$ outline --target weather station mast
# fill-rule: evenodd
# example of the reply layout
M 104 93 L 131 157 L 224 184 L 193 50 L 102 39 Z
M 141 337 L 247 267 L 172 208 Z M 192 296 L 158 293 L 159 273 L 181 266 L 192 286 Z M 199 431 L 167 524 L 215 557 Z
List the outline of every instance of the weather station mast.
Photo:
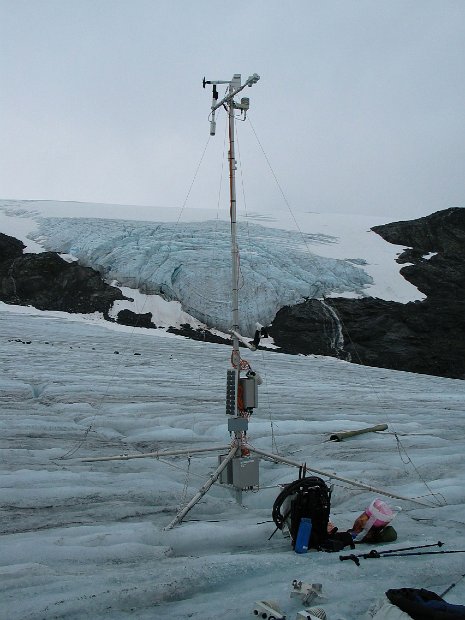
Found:
M 207 480 L 187 504 L 178 511 L 176 515 L 163 530 L 170 530 L 180 523 L 188 513 L 202 498 L 217 481 L 233 490 L 239 503 L 242 503 L 242 490 L 259 489 L 259 456 L 266 460 L 302 469 L 337 480 L 362 489 L 427 506 L 425 502 L 415 498 L 410 498 L 329 472 L 306 466 L 306 464 L 258 448 L 248 443 L 247 435 L 249 419 L 253 410 L 258 404 L 258 386 L 261 380 L 246 360 L 241 357 L 240 344 L 255 352 L 260 341 L 260 326 L 257 322 L 257 328 L 252 342 L 240 334 L 239 307 L 239 251 L 237 239 L 236 194 L 235 124 L 236 112 L 240 112 L 244 121 L 249 107 L 249 99 L 243 96 L 238 104 L 234 99 L 246 86 L 250 87 L 257 83 L 260 78 L 256 73 L 252 75 L 241 85 L 241 74 L 235 74 L 231 80 L 203 80 L 203 88 L 210 84 L 213 90 L 210 118 L 210 135 L 214 136 L 216 132 L 216 111 L 221 108 L 225 109 L 228 115 L 229 131 L 229 149 L 228 153 L 230 188 L 231 260 L 231 308 L 232 326 L 230 330 L 232 342 L 231 367 L 227 370 L 226 389 L 226 413 L 228 417 L 228 429 L 231 439 L 229 445 L 160 450 L 154 452 L 85 458 L 81 460 L 89 462 L 138 459 L 150 457 L 157 458 L 171 456 L 176 457 L 211 452 L 219 452 L 217 468 L 209 475 Z M 217 85 L 227 85 L 227 94 L 219 101 Z
M 241 74 L 235 74 L 231 80 L 203 80 L 203 86 L 212 85 L 213 91 L 210 118 L 210 135 L 216 135 L 216 111 L 220 108 L 224 108 L 228 114 L 229 132 L 229 153 L 231 244 L 232 265 L 231 270 L 231 305 L 232 325 L 230 331 L 232 342 L 231 368 L 227 370 L 226 389 L 226 411 L 231 442 L 227 445 L 185 449 L 161 450 L 149 453 L 86 458 L 86 462 L 133 459 L 137 458 L 191 455 L 209 452 L 218 452 L 218 466 L 209 476 L 205 483 L 185 506 L 181 508 L 164 530 L 169 530 L 179 524 L 190 511 L 217 481 L 235 491 L 237 501 L 242 503 L 242 491 L 259 487 L 259 458 L 250 456 L 251 451 L 258 454 L 258 450 L 247 444 L 247 434 L 249 418 L 258 402 L 258 385 L 261 381 L 258 374 L 254 373 L 249 363 L 240 356 L 240 343 L 255 352 L 260 339 L 259 330 L 256 331 L 252 342 L 239 333 L 239 250 L 237 240 L 236 194 L 235 173 L 236 169 L 235 148 L 235 113 L 239 110 L 244 120 L 249 107 L 249 98 L 243 97 L 238 104 L 234 99 L 244 88 L 253 86 L 260 79 L 256 73 L 252 75 L 241 85 Z M 223 84 L 228 85 L 226 94 L 220 101 L 217 86 Z M 241 371 L 246 375 L 241 377 Z
M 252 87 L 260 78 L 255 72 L 241 85 L 241 74 L 235 74 L 231 81 L 219 80 L 203 80 L 203 86 L 212 85 L 212 100 L 210 122 L 210 135 L 215 135 L 216 129 L 215 113 L 221 106 L 226 109 L 228 116 L 229 150 L 228 154 L 230 189 L 231 256 L 231 303 L 232 327 L 230 331 L 232 336 L 232 352 L 231 359 L 232 369 L 227 371 L 226 412 L 231 417 L 228 421 L 228 431 L 234 434 L 234 441 L 238 447 L 235 458 L 248 457 L 250 453 L 246 443 L 246 435 L 248 428 L 248 421 L 253 408 L 257 406 L 257 389 L 259 380 L 246 361 L 241 359 L 240 342 L 253 351 L 257 347 L 239 334 L 239 250 L 237 240 L 237 222 L 236 181 L 235 176 L 237 165 L 235 157 L 235 114 L 238 110 L 245 121 L 250 102 L 248 97 L 242 97 L 239 104 L 234 98 L 246 87 Z M 239 502 L 242 489 L 257 486 L 259 481 L 258 459 L 249 458 L 238 462 L 233 460 L 220 480 L 234 486 Z M 217 88 L 221 84 L 228 84 L 228 92 L 220 101 Z M 247 372 L 246 377 L 241 378 L 241 370 Z
M 245 121 L 250 102 L 248 97 L 242 97 L 239 104 L 233 99 L 246 87 L 252 87 L 260 78 L 255 72 L 241 85 L 241 74 L 234 74 L 232 81 L 218 80 L 203 80 L 204 89 L 207 84 L 212 85 L 212 100 L 210 122 L 210 135 L 214 136 L 216 132 L 216 123 L 215 116 L 218 109 L 224 106 L 228 115 L 229 137 L 229 149 L 228 154 L 230 189 L 231 256 L 231 304 L 232 324 L 231 331 L 233 348 L 231 358 L 232 370 L 228 371 L 227 384 L 226 413 L 235 417 L 229 421 L 228 429 L 235 434 L 238 441 L 242 438 L 242 444 L 247 427 L 247 410 L 256 407 L 256 401 L 253 397 L 256 391 L 257 381 L 249 370 L 249 364 L 240 358 L 240 341 L 251 350 L 256 350 L 256 346 L 240 335 L 239 330 L 239 250 L 237 240 L 237 225 L 236 180 L 235 175 L 237 164 L 235 157 L 235 112 L 239 110 Z M 228 84 L 228 92 L 220 101 L 217 88 L 221 84 Z M 241 382 L 240 374 L 242 370 L 249 371 L 247 379 Z M 243 418 L 240 422 L 234 418 Z
M 255 72 L 241 85 L 241 74 L 234 74 L 232 80 L 203 80 L 203 86 L 212 85 L 212 100 L 210 117 L 210 135 L 214 136 L 216 132 L 216 111 L 223 107 L 228 114 L 229 148 L 228 154 L 230 189 L 231 258 L 231 311 L 232 325 L 230 330 L 232 341 L 231 368 L 227 370 L 226 389 L 226 413 L 228 417 L 228 430 L 232 438 L 228 453 L 218 455 L 218 466 L 201 488 L 165 529 L 171 529 L 180 522 L 193 507 L 208 491 L 216 481 L 228 486 L 234 490 L 237 502 L 242 503 L 242 491 L 259 487 L 259 458 L 250 456 L 251 449 L 247 444 L 247 435 L 249 419 L 253 409 L 257 407 L 258 399 L 258 384 L 262 381 L 246 360 L 241 358 L 240 343 L 255 352 L 260 338 L 256 331 L 253 343 L 239 333 L 239 251 L 237 236 L 236 182 L 235 175 L 237 164 L 235 156 L 235 128 L 236 112 L 239 111 L 244 121 L 249 107 L 249 98 L 243 96 L 238 104 L 234 99 L 245 87 L 252 87 L 260 78 Z M 228 85 L 226 94 L 220 101 L 217 85 Z M 246 373 L 244 377 L 240 377 L 242 372 Z M 217 450 L 224 451 L 224 447 Z
M 235 150 L 235 110 L 239 110 L 245 119 L 250 103 L 249 98 L 243 96 L 240 103 L 234 102 L 234 97 L 247 86 L 251 87 L 259 81 L 259 76 L 255 73 L 247 79 L 245 83 L 241 86 L 241 75 L 236 73 L 231 81 L 218 80 L 212 81 L 203 80 L 203 88 L 208 84 L 212 84 L 212 101 L 210 121 L 210 135 L 214 136 L 216 132 L 216 111 L 221 107 L 225 107 L 228 113 L 229 133 L 229 149 L 228 154 L 230 186 L 230 209 L 231 231 L 232 277 L 232 327 L 231 331 L 233 342 L 232 364 L 239 372 L 240 360 L 239 340 L 241 339 L 239 335 L 239 297 L 238 293 L 239 263 L 239 253 L 237 241 L 236 181 L 235 176 L 236 167 Z M 218 102 L 219 97 L 217 88 L 218 84 L 229 84 L 228 94 Z

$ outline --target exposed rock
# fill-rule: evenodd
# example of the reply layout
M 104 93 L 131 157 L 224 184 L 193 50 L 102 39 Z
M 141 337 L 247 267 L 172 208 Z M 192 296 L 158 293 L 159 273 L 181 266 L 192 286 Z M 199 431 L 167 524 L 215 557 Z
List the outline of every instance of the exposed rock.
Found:
M 42 310 L 55 310 L 76 313 L 91 313 L 97 311 L 107 314 L 116 299 L 126 299 L 120 290 L 105 283 L 98 272 L 91 268 L 64 261 L 59 255 L 53 252 L 47 252 L 36 254 L 23 254 L 21 250 L 25 247 L 20 241 L 2 234 L 0 240 L 0 300 L 10 304 L 30 305 Z
M 446 299 L 452 303 L 456 300 L 465 300 L 465 208 L 451 208 L 414 221 L 390 223 L 386 225 L 373 227 L 373 230 L 390 243 L 411 246 L 398 257 L 397 262 L 402 263 L 408 262 L 413 264 L 404 267 L 399 271 L 405 278 L 431 299 Z
M 355 299 L 334 298 L 323 302 L 314 299 L 279 310 L 272 324 L 271 332 L 275 342 L 284 352 L 295 353 L 331 355 L 363 364 L 455 378 L 465 379 L 465 210 L 454 208 L 409 222 L 398 222 L 372 228 L 383 238 L 398 245 L 410 245 L 398 258 L 398 263 L 411 262 L 399 271 L 403 276 L 427 295 L 426 301 L 403 304 L 371 298 Z
M 13 237 L 0 233 L 0 263 L 10 259 L 14 259 L 22 255 L 23 250 L 26 246 L 19 240 Z
M 456 207 L 436 212 L 428 216 L 409 221 L 401 221 L 373 227 L 372 230 L 378 234 L 384 239 L 392 244 L 403 245 L 422 251 L 423 253 L 438 252 L 447 257 L 458 255 L 465 256 L 465 209 Z
M 403 304 L 371 298 L 354 299 L 336 298 L 324 300 L 309 299 L 302 303 L 283 308 L 277 313 L 270 330 L 276 344 L 283 352 L 330 355 L 364 364 L 456 378 L 465 378 L 465 209 L 453 208 L 411 221 L 376 226 L 372 229 L 387 241 L 405 247 L 396 260 L 403 266 L 399 272 L 427 296 L 426 301 Z M 40 309 L 87 313 L 99 311 L 106 315 L 116 299 L 125 299 L 120 290 L 106 284 L 96 270 L 64 261 L 55 253 L 23 254 L 24 243 L 0 233 L 0 299 L 8 303 L 32 305 Z M 186 324 L 177 329 L 172 327 L 167 331 L 201 341 L 229 344 L 230 340 L 203 329 L 195 329 Z M 151 313 L 138 315 L 127 309 L 118 314 L 117 322 L 133 326 L 154 327 Z
M 333 356 L 337 354 L 336 335 L 338 331 L 338 325 L 334 318 L 322 302 L 316 299 L 309 299 L 302 303 L 285 307 L 278 311 L 270 329 L 271 335 L 274 339 L 275 344 L 285 352 L 292 353 L 326 355 Z
M 298 305 L 281 309 L 274 320 L 271 331 L 276 344 L 285 352 L 290 353 L 329 355 L 357 363 L 406 371 L 456 378 L 465 378 L 465 301 L 453 306 L 441 304 L 428 300 L 403 304 L 371 298 L 356 300 L 339 298 L 324 302 L 332 307 L 340 321 L 339 325 L 330 319 L 318 300 L 310 300 Z M 343 346 L 335 347 L 336 333 L 340 329 L 343 339 Z
M 202 329 L 200 328 L 196 329 L 192 328 L 189 324 L 182 324 L 179 328 L 169 327 L 167 331 L 171 333 L 184 336 L 197 341 L 201 341 L 220 344 L 231 344 L 231 340 L 223 338 L 213 333 L 207 329 Z
M 152 328 L 156 328 L 156 325 L 152 321 L 152 314 L 151 312 L 139 314 L 132 311 L 128 309 L 125 309 L 118 312 L 117 319 L 117 323 L 129 326 L 135 327 Z

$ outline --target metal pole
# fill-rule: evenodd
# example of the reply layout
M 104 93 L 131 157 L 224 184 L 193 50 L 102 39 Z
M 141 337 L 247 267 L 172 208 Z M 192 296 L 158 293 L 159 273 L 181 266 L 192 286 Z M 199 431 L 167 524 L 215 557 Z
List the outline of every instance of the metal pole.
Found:
M 232 279 L 232 294 L 231 298 L 232 308 L 232 339 L 233 343 L 232 362 L 235 372 L 235 411 L 237 416 L 237 405 L 238 381 L 240 373 L 240 358 L 239 339 L 233 332 L 239 332 L 239 314 L 238 281 L 239 276 L 238 269 L 238 265 L 239 255 L 237 241 L 237 225 L 235 172 L 236 168 L 235 151 L 234 102 L 232 96 L 228 104 L 229 136 L 229 153 L 230 201 L 231 239 Z M 231 96 L 234 92 L 234 81 L 229 84 L 229 92 Z
M 176 525 L 181 522 L 184 517 L 201 498 L 207 493 L 210 488 L 218 478 L 227 465 L 234 457 L 238 449 L 238 445 L 234 445 L 230 450 L 228 454 L 215 471 L 211 474 L 209 479 L 189 502 L 164 529 L 165 531 L 171 529 Z
M 126 454 L 104 457 L 96 457 L 80 459 L 81 461 L 86 462 L 108 461 L 119 460 L 127 460 L 145 458 L 147 457 L 162 458 L 166 456 L 171 456 L 190 455 L 195 453 L 199 453 L 213 451 L 220 451 L 228 449 L 231 446 L 227 445 L 225 446 L 221 446 L 201 448 L 182 449 L 174 450 L 158 451 L 147 453 L 124 455 Z
M 325 471 L 312 468 L 307 466 L 306 469 L 311 472 L 328 477 L 332 479 L 338 480 L 356 487 L 366 490 L 371 491 L 384 496 L 411 502 L 427 507 L 431 507 L 431 505 L 423 501 L 402 496 L 383 489 L 378 488 L 368 485 Z M 279 456 L 275 455 L 253 447 L 247 444 L 248 449 L 252 452 L 278 463 L 282 463 L 300 468 L 304 464 Z

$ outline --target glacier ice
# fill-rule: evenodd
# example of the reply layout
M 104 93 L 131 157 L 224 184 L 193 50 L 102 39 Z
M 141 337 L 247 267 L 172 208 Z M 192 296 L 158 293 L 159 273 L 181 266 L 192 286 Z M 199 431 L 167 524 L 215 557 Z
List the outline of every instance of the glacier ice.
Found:
M 48 249 L 66 253 L 77 257 L 82 264 L 96 268 L 109 280 L 113 280 L 147 294 L 161 294 L 165 299 L 180 301 L 184 310 L 209 326 L 226 331 L 230 328 L 231 252 L 229 223 L 221 220 L 184 223 L 163 223 L 81 218 L 40 218 L 37 230 L 30 236 Z M 323 244 L 337 243 L 337 238 L 322 234 L 311 234 L 264 227 L 258 224 L 247 222 L 238 224 L 238 241 L 240 249 L 240 276 L 239 289 L 241 314 L 240 329 L 246 334 L 253 334 L 255 323 L 269 324 L 281 307 L 297 303 L 305 298 L 319 298 L 336 294 L 353 293 L 360 295 L 373 281 L 370 275 L 352 259 L 344 260 L 319 256 L 314 250 Z

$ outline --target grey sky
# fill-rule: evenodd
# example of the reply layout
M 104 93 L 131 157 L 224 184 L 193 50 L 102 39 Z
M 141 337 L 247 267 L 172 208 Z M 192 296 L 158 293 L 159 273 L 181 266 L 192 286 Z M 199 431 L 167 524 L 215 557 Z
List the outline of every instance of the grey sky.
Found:
M 251 99 L 251 120 L 291 206 L 298 210 L 369 213 L 403 220 L 452 206 L 465 206 L 465 0 L 342 0 L 252 0 L 230 3 L 201 0 L 0 0 L 0 198 L 76 200 L 181 207 L 210 132 L 207 120 L 211 92 L 201 88 L 201 78 L 230 79 L 234 73 L 260 73 L 261 81 L 246 93 Z M 247 210 L 268 211 L 286 208 L 248 122 L 238 126 Z M 224 133 L 224 117 L 215 138 L 211 139 L 187 206 L 217 207 Z

